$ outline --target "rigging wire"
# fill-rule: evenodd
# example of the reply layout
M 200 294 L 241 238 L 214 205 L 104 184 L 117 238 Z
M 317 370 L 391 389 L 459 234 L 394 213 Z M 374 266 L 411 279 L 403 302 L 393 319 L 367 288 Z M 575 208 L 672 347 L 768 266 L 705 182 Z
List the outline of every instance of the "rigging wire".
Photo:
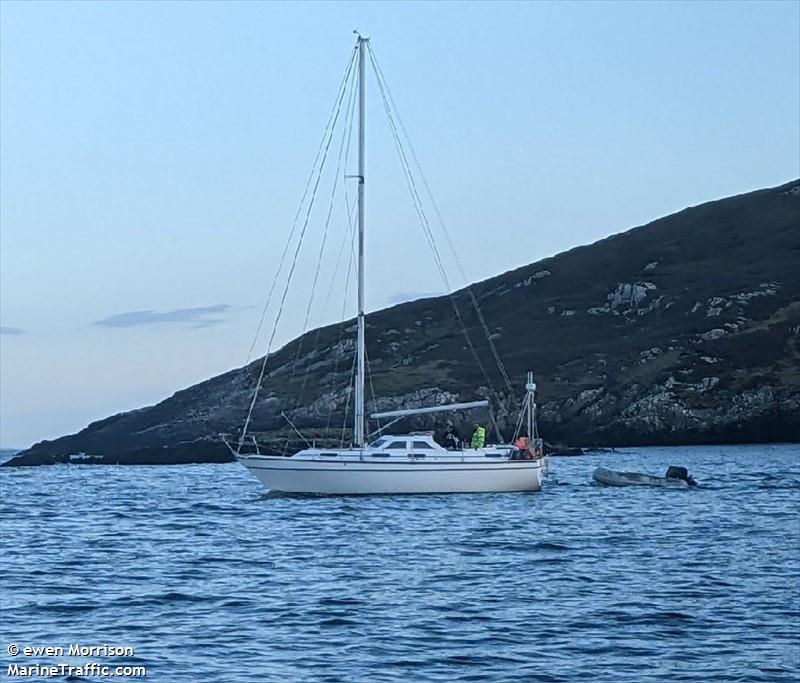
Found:
M 350 376 L 350 380 L 346 392 L 347 397 L 345 406 L 340 443 L 340 448 L 344 447 L 346 428 L 348 411 L 349 409 L 350 399 L 353 394 L 353 387 L 356 367 L 357 355 L 358 354 L 354 353 L 352 366 Z
M 248 352 L 246 365 L 249 363 L 261 332 L 265 318 L 275 290 L 280 273 L 283 268 L 288 251 L 296 230 L 299 218 L 313 180 L 322 151 L 337 108 L 338 95 L 332 108 L 316 153 L 313 164 L 305 185 L 297 211 L 293 219 L 289 233 L 264 306 L 262 311 L 255 335 Z M 357 48 L 353 48 L 339 87 L 339 93 L 344 88 L 351 74 L 357 53 Z
M 509 392 L 513 392 L 511 382 L 501 358 L 497 350 L 480 306 L 467 279 L 465 270 L 446 225 L 438 205 L 432 192 L 417 155 L 390 90 L 371 43 L 369 45 L 371 63 L 379 79 L 383 82 L 389 101 L 396 115 L 399 125 L 414 161 L 421 180 L 438 220 L 440 226 L 455 261 L 461 277 L 463 281 L 468 283 L 465 288 L 472 306 L 482 327 L 499 371 Z
M 347 105 L 337 159 L 337 163 L 323 230 L 322 240 L 317 258 L 316 267 L 312 283 L 311 293 L 306 311 L 301 335 L 297 341 L 297 347 L 291 373 L 286 385 L 291 384 L 296 373 L 309 323 L 318 283 L 332 215 L 338 189 L 345 144 L 349 127 L 348 123 L 352 124 L 356 90 L 355 85 L 355 78 L 351 78 Z M 311 364 L 307 363 L 304 371 L 300 388 L 294 402 L 295 410 L 301 405 L 311 368 Z M 317 327 L 311 349 L 317 348 L 322 329 L 321 323 Z M 330 288 L 321 314 L 323 317 L 330 298 Z M 284 455 L 289 443 L 287 437 L 284 447 Z M 336 268 L 338 270 L 338 258 Z
M 348 207 L 348 216 L 350 220 L 350 244 L 348 265 L 345 280 L 345 289 L 342 306 L 341 319 L 345 319 L 352 270 L 355 259 L 355 227 L 350 216 Z M 340 357 L 335 355 L 334 366 L 331 379 L 331 391 L 335 392 Z M 344 322 L 342 322 L 339 329 L 339 335 L 336 347 L 341 346 L 346 328 Z M 326 423 L 326 433 L 330 428 L 334 406 L 331 402 Z M 352 375 L 355 370 L 355 365 L 353 365 L 345 389 L 352 385 L 353 379 Z M 355 357 L 355 345 L 354 347 L 354 359 Z
M 355 238 L 356 232 L 354 207 L 357 199 L 351 204 L 347 182 L 343 186 L 348 225 L 350 229 L 350 244 L 349 257 L 345 281 L 345 288 L 340 319 L 345 320 L 352 270 L 355 259 Z M 350 120 L 350 126 L 348 132 L 344 164 L 346 169 L 349 159 L 354 119 L 354 114 Z M 331 381 L 331 392 L 335 391 L 336 380 L 340 358 L 336 355 Z M 326 423 L 326 434 L 330 429 L 334 406 L 332 401 L 329 410 Z M 341 324 L 337 346 L 341 344 L 344 336 L 345 326 Z M 354 380 L 352 374 L 355 370 L 354 364 L 345 389 L 351 386 Z M 346 409 L 345 411 L 345 422 L 346 420 Z
M 343 238 L 339 247 L 336 260 L 330 281 L 332 284 L 336 282 L 345 248 L 348 244 L 348 238 L 352 239 L 352 233 L 347 229 L 342 236 Z M 324 315 L 327 311 L 329 307 L 333 292 L 335 288 L 331 286 L 327 288 L 326 298 L 322 310 Z M 340 320 L 343 320 L 343 314 Z
M 522 402 L 519 412 L 518 417 L 512 439 L 512 443 L 514 443 L 520 434 L 522 429 L 522 425 L 525 415 L 526 405 L 528 398 L 527 393 Z M 532 438 L 532 435 L 528 435 Z
M 365 345 L 365 353 L 366 371 L 369 382 L 370 390 L 372 396 L 373 406 L 375 406 L 376 402 L 376 396 L 374 388 L 373 380 L 373 376 L 371 370 L 369 361 L 369 357 Z M 374 418 L 376 419 L 379 430 L 380 432 L 382 430 L 380 418 Z
M 467 326 L 461 315 L 456 302 L 456 296 L 451 287 L 420 196 L 415 183 L 412 170 L 404 150 L 402 141 L 395 123 L 387 93 L 386 86 L 377 67 L 371 47 L 369 51 L 370 59 L 376 78 L 384 107 L 389 123 L 391 131 L 414 206 L 427 241 L 431 249 L 435 263 L 448 293 L 451 304 L 472 355 L 491 391 L 499 402 L 500 397 L 479 357 L 470 337 Z M 490 409 L 490 417 L 497 436 L 502 440 L 502 434 L 496 421 L 494 414 Z
M 355 48 L 349 60 L 346 72 L 336 99 L 333 118 L 331 124 L 326 130 L 327 136 L 318 170 L 311 194 L 287 279 L 279 304 L 277 313 L 264 358 L 261 365 L 259 376 L 248 411 L 238 446 L 237 453 L 241 450 L 252 416 L 253 411 L 261 388 L 271 350 L 283 312 L 286 300 L 296 267 L 299 255 L 308 226 L 310 216 L 332 140 L 335 127 L 341 112 L 341 107 L 355 60 Z

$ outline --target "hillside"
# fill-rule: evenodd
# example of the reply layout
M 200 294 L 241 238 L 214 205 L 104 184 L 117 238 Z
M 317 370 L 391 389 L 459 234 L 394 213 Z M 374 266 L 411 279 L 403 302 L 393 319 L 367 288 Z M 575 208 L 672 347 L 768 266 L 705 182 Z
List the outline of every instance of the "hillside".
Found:
M 368 317 L 368 354 L 376 400 L 368 401 L 367 411 L 483 397 L 492 398 L 501 428 L 509 432 L 516 416 L 512 409 L 521 400 L 525 370 L 534 369 L 539 385 L 541 431 L 550 441 L 579 445 L 611 445 L 800 440 L 800 180 L 785 185 L 703 204 L 589 245 L 575 249 L 473 285 L 493 339 L 515 386 L 509 395 L 496 370 L 480 324 L 462 291 L 455 297 L 476 348 L 491 376 L 488 383 L 475 363 L 446 296 L 397 305 Z M 76 434 L 37 444 L 7 464 L 37 464 L 64 461 L 73 453 L 98 454 L 104 462 L 186 462 L 230 459 L 216 435 L 240 430 L 261 362 L 256 362 L 178 392 L 159 404 L 97 421 Z M 341 433 L 353 347 L 353 320 L 310 332 L 274 354 L 254 415 L 253 430 L 282 445 L 287 429 L 282 410 L 303 430 L 316 437 Z M 444 417 L 437 423 L 420 421 L 403 427 L 436 427 Z

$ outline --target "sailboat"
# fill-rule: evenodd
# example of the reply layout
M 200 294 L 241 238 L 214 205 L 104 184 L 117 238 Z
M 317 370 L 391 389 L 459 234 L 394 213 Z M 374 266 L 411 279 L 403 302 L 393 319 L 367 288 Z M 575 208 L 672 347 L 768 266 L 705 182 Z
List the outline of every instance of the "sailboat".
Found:
M 250 413 L 238 440 L 224 440 L 239 462 L 248 469 L 268 489 L 285 493 L 342 495 L 359 494 L 399 494 L 537 491 L 541 489 L 546 460 L 542 455 L 542 441 L 537 438 L 535 420 L 535 386 L 532 373 L 528 373 L 525 399 L 518 424 L 527 416 L 527 433 L 531 438 L 529 445 L 511 444 L 484 445 L 448 449 L 436 442 L 431 433 L 392 434 L 383 433 L 373 441 L 368 441 L 365 410 L 365 265 L 364 242 L 366 222 L 365 211 L 365 157 L 366 65 L 369 39 L 358 34 L 356 46 L 358 85 L 358 148 L 357 199 L 358 237 L 357 294 L 358 298 L 353 443 L 347 447 L 323 448 L 312 445 L 289 456 L 261 454 L 256 444 L 256 453 L 243 453 L 243 447 Z M 465 411 L 488 406 L 487 400 L 373 413 L 369 417 L 376 420 L 391 419 L 393 424 L 408 416 L 442 412 Z

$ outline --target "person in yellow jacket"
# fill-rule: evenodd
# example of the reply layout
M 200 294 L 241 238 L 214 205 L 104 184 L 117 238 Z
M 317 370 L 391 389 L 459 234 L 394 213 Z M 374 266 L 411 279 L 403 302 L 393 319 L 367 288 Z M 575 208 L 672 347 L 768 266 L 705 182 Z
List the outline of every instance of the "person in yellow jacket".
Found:
M 475 449 L 482 448 L 485 444 L 485 429 L 477 422 L 473 422 L 474 431 L 471 438 L 471 447 Z

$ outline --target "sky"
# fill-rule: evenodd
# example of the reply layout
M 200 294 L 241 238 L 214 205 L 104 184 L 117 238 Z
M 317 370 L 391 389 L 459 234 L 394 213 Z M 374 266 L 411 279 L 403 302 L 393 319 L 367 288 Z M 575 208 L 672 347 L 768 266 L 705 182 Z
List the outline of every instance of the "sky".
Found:
M 800 2 L 287 3 L 11 2 L 0 2 L 0 447 L 19 447 L 79 430 L 93 420 L 160 401 L 180 389 L 240 365 L 267 349 L 277 308 L 274 297 L 253 352 L 254 335 L 354 43 L 353 28 L 368 36 L 464 269 L 449 255 L 445 262 L 451 286 L 477 281 L 712 199 L 788 182 L 800 175 Z M 414 212 L 373 77 L 367 100 L 367 311 L 445 290 Z M 355 153 L 336 170 L 340 140 L 337 128 L 272 349 L 308 328 L 355 313 L 354 288 L 344 288 L 350 244 L 346 204 L 354 198 Z M 345 106 L 338 123 L 350 122 Z M 288 277 L 288 261 L 277 281 Z

